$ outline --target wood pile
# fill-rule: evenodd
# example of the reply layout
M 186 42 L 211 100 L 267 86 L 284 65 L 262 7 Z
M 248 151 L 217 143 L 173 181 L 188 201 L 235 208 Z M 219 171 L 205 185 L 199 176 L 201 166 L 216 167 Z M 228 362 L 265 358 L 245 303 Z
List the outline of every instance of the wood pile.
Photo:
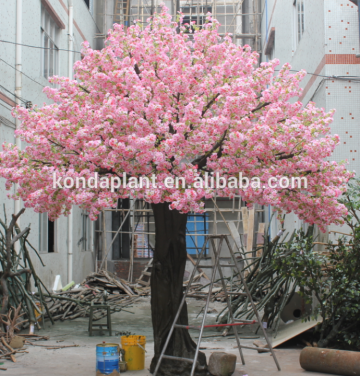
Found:
M 38 307 L 35 297 L 31 292 L 30 287 L 33 283 L 37 291 L 37 299 L 46 311 L 47 309 L 44 299 L 45 292 L 49 293 L 46 287 L 38 276 L 31 259 L 29 251 L 33 251 L 40 261 L 43 266 L 45 266 L 42 261 L 40 255 L 27 239 L 31 227 L 27 227 L 23 230 L 20 229 L 17 223 L 18 218 L 24 213 L 25 208 L 15 215 L 13 214 L 9 224 L 4 211 L 4 220 L 0 219 L 0 266 L 1 298 L 1 306 L 0 317 L 9 320 L 9 313 L 13 307 L 20 307 L 21 312 L 19 311 L 20 316 L 24 316 L 24 320 L 28 320 L 33 323 L 36 321 L 36 315 L 41 313 Z M 19 252 L 15 252 L 15 244 L 19 245 Z M 52 319 L 50 314 L 50 321 Z
M 209 284 L 198 283 L 194 282 L 190 288 L 189 292 L 188 297 L 199 299 L 206 299 L 208 295 L 209 289 Z M 223 288 L 220 284 L 215 282 L 213 286 L 210 301 L 212 302 L 216 301 L 221 302 L 226 302 L 226 297 Z M 239 296 L 244 294 L 242 292 L 231 290 L 231 298 L 232 300 Z M 185 287 L 188 281 L 183 283 Z M 228 290 L 227 291 L 229 294 L 230 290 L 227 285 Z
M 126 294 L 129 296 L 134 296 L 138 294 L 133 291 L 128 283 L 124 280 L 119 278 L 104 270 L 98 271 L 100 272 L 90 274 L 81 285 L 89 288 L 93 288 L 99 291 L 107 291 L 107 293 L 116 294 Z
M 59 320 L 63 321 L 67 319 L 71 320 L 80 317 L 85 317 L 89 315 L 90 308 L 91 304 L 98 304 L 105 303 L 111 306 L 110 313 L 119 312 L 136 301 L 139 296 L 130 286 L 127 282 L 112 275 L 108 272 L 103 270 L 96 273 L 93 273 L 86 277 L 79 287 L 68 291 L 61 291 L 50 295 L 46 295 L 46 302 L 49 311 L 52 316 L 53 320 Z M 93 320 L 98 320 L 106 315 L 106 311 L 102 309 L 94 310 L 94 316 Z
M 191 297 L 201 299 L 207 299 L 207 292 L 201 291 L 209 288 L 210 281 L 208 277 L 204 271 L 200 268 L 197 268 L 198 274 L 194 277 L 192 285 L 191 285 L 188 297 Z M 135 285 L 131 285 L 131 288 L 139 295 L 145 296 L 151 294 L 150 286 L 150 282 L 151 270 L 153 265 L 153 259 L 150 259 L 148 264 L 145 267 Z M 225 302 L 225 295 L 222 291 L 222 287 L 220 283 L 214 283 L 212 294 L 212 301 L 218 301 Z M 189 282 L 190 273 L 185 270 L 183 286 L 186 287 Z M 195 267 L 196 263 L 188 253 L 187 255 L 188 258 Z
M 22 317 L 26 313 L 19 314 L 22 308 L 20 304 L 17 308 L 11 307 L 7 313 L 8 314 L 1 314 L 0 319 L 2 326 L 7 328 L 7 332 L 0 332 L 0 359 L 3 358 L 16 362 L 15 353 L 22 353 L 27 352 L 22 350 L 17 350 L 23 347 L 24 341 L 20 341 L 20 346 L 18 345 L 19 341 L 15 339 L 20 338 L 14 334 L 19 331 L 22 323 L 28 320 L 23 320 Z

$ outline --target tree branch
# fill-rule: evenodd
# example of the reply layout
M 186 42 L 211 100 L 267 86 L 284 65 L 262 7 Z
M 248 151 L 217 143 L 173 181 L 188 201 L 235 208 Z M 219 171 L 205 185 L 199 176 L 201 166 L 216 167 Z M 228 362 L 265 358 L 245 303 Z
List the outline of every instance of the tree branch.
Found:
M 18 240 L 26 233 L 30 230 L 30 227 L 28 227 L 26 228 L 15 236 L 13 238 L 11 242 L 11 245 L 14 245 L 17 240 Z
M 14 273 L 12 272 L 9 273 L 8 277 L 20 276 L 21 274 L 25 273 L 32 274 L 32 271 L 29 269 L 23 269 L 19 271 Z
M 138 63 L 135 63 L 134 68 L 135 71 L 138 76 L 140 77 L 141 72 L 137 64 Z M 129 53 L 129 57 L 132 58 L 132 56 L 130 52 Z
M 293 158 L 293 157 L 298 155 L 302 153 L 302 150 L 297 153 L 293 153 L 288 155 L 282 155 L 277 157 L 276 160 L 282 160 L 289 159 Z
M 251 111 L 253 113 L 270 104 L 272 103 L 270 102 L 266 102 L 262 104 L 257 107 Z
M 80 84 L 79 87 L 80 88 L 85 92 L 89 94 L 90 94 L 90 91 L 82 86 Z
M 205 116 L 204 115 L 207 111 L 212 105 L 220 95 L 219 93 L 215 95 L 212 99 L 205 107 L 202 112 L 201 116 Z
M 207 163 L 207 159 L 217 148 L 221 147 L 221 146 L 224 141 L 228 131 L 226 129 L 221 139 L 214 145 L 210 151 L 209 151 L 204 155 L 198 158 L 193 161 L 192 162 L 193 165 L 198 165 L 198 169 L 199 169 L 203 168 L 206 164 Z

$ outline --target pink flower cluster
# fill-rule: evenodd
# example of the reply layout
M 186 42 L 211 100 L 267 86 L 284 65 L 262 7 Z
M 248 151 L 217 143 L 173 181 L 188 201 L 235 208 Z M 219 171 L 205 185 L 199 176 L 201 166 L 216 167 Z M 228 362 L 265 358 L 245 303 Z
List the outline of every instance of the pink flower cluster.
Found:
M 37 212 L 48 212 L 53 219 L 70 211 L 73 204 L 90 211 L 93 220 L 104 207 L 114 206 L 118 198 L 137 197 L 152 203 L 169 202 L 171 208 L 184 212 L 203 210 L 202 199 L 213 197 L 215 193 L 229 198 L 238 193 L 250 204 L 255 203 L 270 205 L 282 212 L 294 211 L 299 217 L 324 229 L 327 224 L 340 223 L 347 210 L 336 200 L 346 189 L 346 183 L 352 175 L 344 166 L 328 160 L 339 141 L 338 135 L 329 135 L 333 112 L 327 113 L 310 103 L 304 108 L 300 102 L 290 103 L 289 99 L 299 96 L 301 91 L 299 84 L 306 72 L 290 73 L 290 65 L 285 64 L 276 76 L 275 69 L 279 63 L 277 59 L 258 65 L 258 54 L 246 46 L 241 47 L 233 44 L 229 35 L 221 39 L 218 33 L 219 23 L 209 15 L 208 22 L 190 38 L 184 27 L 179 27 L 164 10 L 155 16 L 144 29 L 139 23 L 126 29 L 118 24 L 109 33 L 105 48 L 100 51 L 92 50 L 86 42 L 83 50 L 84 58 L 75 64 L 76 80 L 54 76 L 51 81 L 59 87 L 43 89 L 55 103 L 27 110 L 18 106 L 13 114 L 23 122 L 16 134 L 28 144 L 23 151 L 10 144 L 4 145 L 0 157 L 0 176 L 7 179 L 6 185 L 9 190 L 13 183 L 19 183 L 19 188 L 14 198 L 20 198 Z M 124 173 L 133 177 L 156 175 L 158 183 L 170 176 L 184 177 L 190 188 L 183 189 L 153 188 L 121 189 L 112 193 L 110 189 L 80 188 L 61 189 L 53 187 L 53 172 L 56 176 L 83 177 L 87 179 L 97 172 L 101 175 L 122 177 Z M 191 188 L 196 178 L 203 175 L 204 171 L 212 171 L 228 178 L 242 173 L 249 178 L 257 176 L 261 181 L 261 188 L 232 189 L 228 187 L 220 191 Z M 308 189 L 270 188 L 267 183 L 270 177 L 307 177 Z

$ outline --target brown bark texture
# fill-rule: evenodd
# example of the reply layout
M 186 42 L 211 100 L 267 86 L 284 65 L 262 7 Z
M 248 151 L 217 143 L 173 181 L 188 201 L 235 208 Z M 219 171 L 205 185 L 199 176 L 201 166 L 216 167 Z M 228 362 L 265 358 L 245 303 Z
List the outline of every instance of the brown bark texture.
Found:
M 153 373 L 157 364 L 159 357 L 182 299 L 184 290 L 183 285 L 183 279 L 187 257 L 186 244 L 186 232 L 187 214 L 182 214 L 176 210 L 170 210 L 168 203 L 152 204 L 155 221 L 155 247 L 151 280 L 151 305 L 154 340 L 154 356 L 151 363 L 150 372 Z M 196 346 L 187 329 L 175 328 L 165 354 L 185 358 L 194 358 Z M 157 376 L 189 376 L 193 363 L 163 359 Z M 195 372 L 195 376 L 203 376 L 208 375 L 205 354 L 199 351 L 197 367 Z M 187 307 L 185 302 L 177 324 L 188 325 L 188 316 Z

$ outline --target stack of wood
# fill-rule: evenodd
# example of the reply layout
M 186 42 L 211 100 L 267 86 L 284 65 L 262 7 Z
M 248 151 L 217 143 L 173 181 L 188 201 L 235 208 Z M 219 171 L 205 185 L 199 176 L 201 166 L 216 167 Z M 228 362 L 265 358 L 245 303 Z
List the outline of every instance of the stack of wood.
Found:
M 74 319 L 80 317 L 84 317 L 88 316 L 91 304 L 99 304 L 104 303 L 109 304 L 111 313 L 118 312 L 133 303 L 139 297 L 137 293 L 133 291 L 127 282 L 112 275 L 106 271 L 103 270 L 96 273 L 93 273 L 86 277 L 80 286 L 71 290 L 47 295 L 46 301 L 49 311 L 52 316 L 53 320 L 59 320 Z M 94 312 L 94 320 L 98 320 L 106 315 L 106 311 L 99 309 Z
M 102 270 L 96 273 L 93 273 L 86 277 L 85 281 L 82 282 L 82 286 L 95 289 L 99 291 L 106 291 L 111 294 L 126 294 L 130 296 L 138 295 L 133 291 L 128 283 L 124 280 L 119 278 L 104 270 Z

